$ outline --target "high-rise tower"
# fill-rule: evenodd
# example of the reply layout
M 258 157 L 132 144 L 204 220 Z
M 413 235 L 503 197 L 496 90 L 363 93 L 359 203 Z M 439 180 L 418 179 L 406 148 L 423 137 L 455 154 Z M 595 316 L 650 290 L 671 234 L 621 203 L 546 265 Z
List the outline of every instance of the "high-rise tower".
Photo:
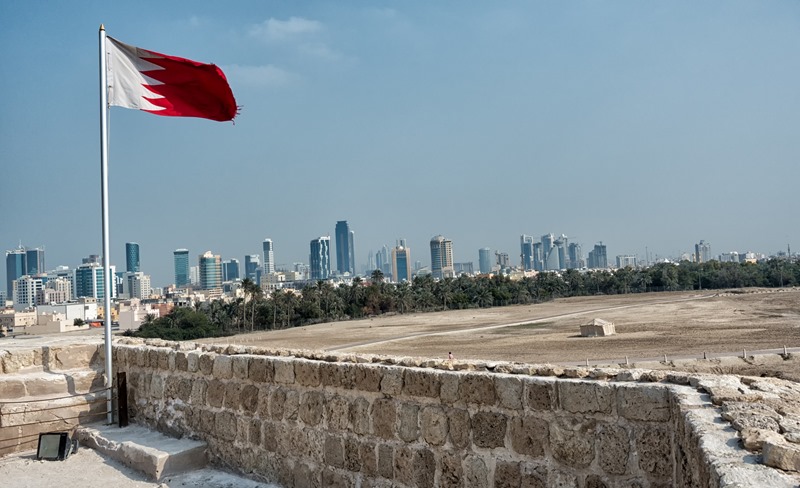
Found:
M 392 278 L 394 282 L 400 283 L 404 281 L 411 282 L 411 262 L 410 249 L 401 244 L 392 249 Z
M 479 270 L 481 274 L 487 274 L 491 273 L 492 269 L 492 252 L 491 248 L 479 248 Z
M 26 248 L 26 274 L 30 276 L 34 276 L 46 273 L 45 264 L 45 256 L 44 249 L 40 248 L 33 248 L 35 249 Z
M 350 230 L 349 225 L 347 221 L 337 221 L 335 229 L 336 252 L 337 264 L 337 271 L 340 273 L 347 273 L 354 274 L 354 246 L 353 242 L 354 238 L 354 232 Z
M 521 259 L 523 270 L 528 271 L 533 269 L 533 238 L 534 237 L 522 234 L 520 238 L 521 250 Z
M 26 265 L 27 259 L 25 248 L 21 247 L 14 250 L 6 251 L 6 257 L 7 289 L 6 287 L 7 297 L 13 297 L 13 281 L 19 278 L 27 273 L 27 267 Z
M 258 254 L 253 254 L 251 255 L 245 255 L 245 279 L 249 279 L 255 283 L 259 284 L 259 278 L 260 258 Z
M 130 242 L 125 244 L 126 252 L 126 272 L 140 272 L 140 261 L 139 244 L 134 242 Z
M 218 255 L 214 255 L 212 252 L 208 251 L 199 256 L 199 274 L 200 288 L 204 290 L 212 290 L 221 288 L 222 284 L 222 276 L 221 257 Z
M 432 238 L 430 242 L 431 256 L 431 273 L 434 279 L 440 279 L 455 276 L 453 262 L 452 241 L 443 237 L 442 235 L 437 235 Z
M 310 276 L 312 280 L 327 280 L 330 276 L 330 236 L 324 236 L 310 241 Z
M 262 246 L 263 248 L 263 256 L 264 260 L 263 265 L 263 271 L 264 275 L 276 272 L 275 271 L 275 267 L 273 246 L 273 242 L 270 238 L 266 238 L 263 242 Z
M 175 283 L 177 287 L 189 286 L 190 282 L 189 250 L 185 249 L 178 249 L 174 251 L 174 261 Z

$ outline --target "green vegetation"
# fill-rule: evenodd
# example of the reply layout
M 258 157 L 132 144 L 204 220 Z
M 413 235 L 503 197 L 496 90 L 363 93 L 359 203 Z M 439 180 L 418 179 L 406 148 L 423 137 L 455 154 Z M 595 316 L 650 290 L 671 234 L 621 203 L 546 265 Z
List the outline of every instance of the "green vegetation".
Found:
M 177 308 L 168 315 L 155 320 L 151 317 L 133 335 L 141 337 L 159 337 L 172 340 L 184 340 L 233 334 L 246 331 L 279 329 L 324 322 L 344 320 L 394 313 L 411 313 L 539 303 L 562 297 L 635 293 L 658 291 L 676 291 L 793 286 L 800 283 L 800 261 L 774 260 L 751 264 L 711 262 L 700 264 L 685 262 L 679 264 L 661 263 L 646 269 L 623 268 L 612 272 L 604 270 L 584 272 L 569 270 L 561 274 L 549 272 L 538 273 L 535 277 L 513 280 L 505 276 L 461 277 L 436 281 L 429 276 L 422 276 L 409 283 L 394 284 L 385 282 L 380 271 L 373 272 L 369 283 L 357 277 L 352 284 L 335 287 L 325 280 L 308 285 L 298 292 L 278 290 L 266 298 L 259 287 L 249 280 L 243 282 L 244 297 L 228 302 L 221 300 L 200 304 L 194 309 Z M 541 327 L 538 323 L 518 326 Z

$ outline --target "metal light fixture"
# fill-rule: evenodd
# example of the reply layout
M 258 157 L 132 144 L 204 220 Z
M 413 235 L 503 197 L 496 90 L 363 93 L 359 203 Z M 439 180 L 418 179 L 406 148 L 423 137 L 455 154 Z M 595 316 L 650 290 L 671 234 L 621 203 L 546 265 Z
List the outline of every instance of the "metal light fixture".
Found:
M 70 439 L 69 434 L 65 432 L 51 432 L 47 433 L 41 433 L 39 436 L 36 459 L 41 460 L 65 460 L 70 454 L 76 450 L 77 446 L 77 440 Z

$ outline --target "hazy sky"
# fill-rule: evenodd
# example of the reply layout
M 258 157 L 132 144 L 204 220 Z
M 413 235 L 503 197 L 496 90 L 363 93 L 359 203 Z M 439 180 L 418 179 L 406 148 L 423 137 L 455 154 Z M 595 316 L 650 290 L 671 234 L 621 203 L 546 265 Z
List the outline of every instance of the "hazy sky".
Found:
M 798 189 L 800 185 L 800 2 L 707 1 L 299 2 L 253 1 L 226 2 L 164 1 L 108 2 L 0 1 L 0 90 L 4 94 L 0 116 L 0 208 L 4 216 L 0 248 L 45 246 L 47 266 L 77 266 L 83 256 L 101 253 L 98 56 L 98 26 L 126 44 L 221 65 L 243 110 L 235 124 L 158 116 L 115 107 L 110 112 L 110 203 L 112 263 L 124 270 L 124 242 L 140 243 L 142 267 L 158 287 L 173 281 L 172 250 L 187 247 L 193 259 L 207 249 L 227 259 L 260 252 L 263 238 L 273 238 L 277 263 L 308 262 L 309 240 L 333 233 L 336 220 L 348 220 L 355 233 L 356 262 L 365 264 L 368 252 L 406 237 L 414 260 L 430 263 L 429 239 L 439 233 L 453 240 L 455 260 L 475 262 L 481 246 L 507 252 L 518 262 L 520 234 L 566 233 L 587 252 L 597 240 L 607 244 L 609 254 L 678 255 L 705 238 L 715 254 L 732 250 L 771 253 L 800 245 Z

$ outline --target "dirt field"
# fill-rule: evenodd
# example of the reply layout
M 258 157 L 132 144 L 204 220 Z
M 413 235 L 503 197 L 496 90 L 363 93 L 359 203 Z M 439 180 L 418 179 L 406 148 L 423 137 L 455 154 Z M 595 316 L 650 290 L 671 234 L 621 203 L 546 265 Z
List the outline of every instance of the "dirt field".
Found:
M 561 299 L 545 304 L 422 314 L 399 315 L 353 321 L 321 324 L 298 328 L 241 335 L 220 339 L 204 340 L 210 343 L 224 343 L 373 354 L 445 358 L 450 350 L 459 359 L 505 360 L 532 363 L 579 363 L 588 359 L 591 364 L 624 364 L 626 355 L 631 362 L 663 359 L 665 353 L 669 360 L 724 355 L 742 355 L 743 348 L 750 352 L 800 347 L 800 288 L 775 290 L 748 289 L 727 291 L 658 293 Z M 584 338 L 579 336 L 579 324 L 590 322 L 594 317 L 615 322 L 617 335 L 600 338 Z M 786 365 L 791 374 L 798 367 Z

